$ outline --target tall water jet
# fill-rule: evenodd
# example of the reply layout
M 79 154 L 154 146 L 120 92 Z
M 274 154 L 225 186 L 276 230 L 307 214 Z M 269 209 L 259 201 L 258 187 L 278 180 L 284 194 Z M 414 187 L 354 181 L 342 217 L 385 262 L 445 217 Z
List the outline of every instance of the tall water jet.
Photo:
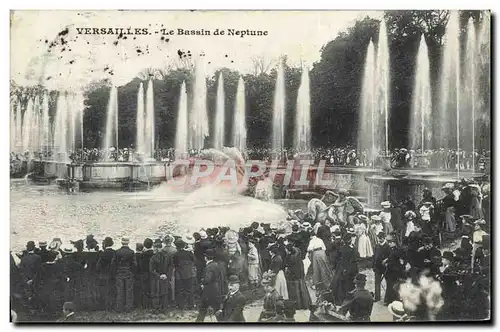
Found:
M 218 81 L 216 101 L 215 131 L 213 139 L 213 147 L 218 150 L 221 150 L 224 145 L 224 137 L 225 131 L 224 133 L 225 123 L 225 107 L 224 84 L 222 70 L 219 74 Z
M 177 124 L 176 129 L 175 158 L 178 159 L 182 158 L 188 151 L 189 147 L 188 146 L 188 110 L 187 97 L 186 84 L 184 80 L 181 86 L 179 99 L 178 110 Z
M 209 129 L 207 111 L 207 94 L 205 70 L 205 66 L 203 61 L 200 56 L 197 62 L 195 69 L 195 79 L 193 93 L 193 98 L 190 122 L 192 127 L 190 141 L 191 139 L 191 149 L 200 150 L 204 148 L 205 139 L 209 134 Z
M 479 67 L 477 71 L 478 76 L 477 81 L 479 99 L 477 102 L 476 114 L 479 121 L 477 123 L 479 126 L 475 132 L 489 132 L 491 127 L 491 75 L 490 71 L 491 61 L 491 50 L 490 46 L 491 42 L 491 37 L 490 33 L 491 27 L 491 13 L 488 9 L 481 12 L 481 20 L 478 37 L 479 54 L 478 58 Z M 483 149 L 490 149 L 490 138 L 486 135 L 480 135 L 477 146 Z
M 141 82 L 138 90 L 137 99 L 137 110 L 136 115 L 137 113 L 136 128 L 136 145 L 135 145 L 137 153 L 144 153 L 145 147 L 145 141 L 144 137 L 145 133 L 145 121 L 144 92 L 143 83 Z
M 296 117 L 294 141 L 294 147 L 297 151 L 306 152 L 311 151 L 311 132 L 310 128 L 311 124 L 310 117 L 310 94 L 309 71 L 307 67 L 303 67 L 302 71 L 300 87 L 299 88 L 297 98 Z
M 377 152 L 376 142 L 375 121 L 376 116 L 375 99 L 375 50 L 373 41 L 370 40 L 367 50 L 363 77 L 361 99 L 360 103 L 361 107 L 359 112 L 360 116 L 360 124 L 358 128 L 358 148 L 360 152 L 369 151 L 368 159 L 372 162 L 372 165 Z
M 28 151 L 31 153 L 30 145 L 32 137 L 32 127 L 34 108 L 33 104 L 34 104 L 33 100 L 30 96 L 27 103 L 26 109 L 23 116 L 22 137 L 23 141 L 22 146 L 22 152 L 24 153 Z
M 237 148 L 241 153 L 245 153 L 246 149 L 247 132 L 246 123 L 246 109 L 245 86 L 244 79 L 240 76 L 238 83 L 237 90 L 235 106 L 234 114 L 233 135 L 232 133 L 233 141 L 233 146 Z
M 69 149 L 74 152 L 76 145 L 75 143 L 77 123 L 78 113 L 78 109 L 76 103 L 76 97 L 74 93 L 70 93 L 72 94 L 68 94 L 67 98 L 68 106 L 69 128 Z
M 410 136 L 410 146 L 415 149 L 421 149 L 422 153 L 424 153 L 425 149 L 429 149 L 432 135 L 432 127 L 430 122 L 430 118 L 432 107 L 432 102 L 430 78 L 430 67 L 427 43 L 423 34 L 421 34 L 420 43 L 417 55 L 417 61 L 415 71 L 415 79 L 413 91 L 413 97 L 411 115 Z
M 23 121 L 22 117 L 22 113 L 21 102 L 19 97 L 17 97 L 16 100 L 16 148 L 16 152 L 24 152 L 22 149 L 23 142 L 22 129 L 22 121 Z
M 451 11 L 444 38 L 445 40 L 443 55 L 443 63 L 441 68 L 440 97 L 438 129 L 434 131 L 437 135 L 438 146 L 444 148 L 456 148 L 458 153 L 460 146 L 460 49 L 459 37 L 460 35 L 459 22 L 459 11 Z M 459 175 L 460 157 L 457 153 L 457 175 Z
M 154 108 L 153 81 L 154 80 L 150 79 L 148 85 L 146 93 L 146 113 L 144 139 L 145 152 L 144 152 L 147 157 L 152 158 L 154 157 L 155 143 L 155 121 Z
M 110 91 L 110 95 L 107 108 L 107 114 L 106 125 L 105 136 L 102 147 L 104 149 L 107 151 L 109 148 L 113 146 L 118 150 L 118 123 L 117 118 L 118 108 L 117 87 L 113 85 Z
M 280 59 L 277 71 L 277 75 L 274 96 L 273 118 L 272 141 L 272 148 L 274 152 L 280 153 L 284 147 L 284 133 L 285 111 L 285 87 L 284 66 L 283 61 L 284 60 Z
M 53 151 L 57 161 L 67 161 L 68 143 L 68 108 L 67 97 L 65 92 L 60 92 L 57 100 L 55 121 L 54 124 L 54 142 Z
M 45 150 L 49 149 L 50 143 L 50 128 L 49 107 L 49 95 L 47 91 L 44 92 L 42 107 L 42 122 L 43 130 L 42 139 L 41 150 Z
M 464 75 L 463 79 L 464 85 L 464 91 L 461 102 L 464 107 L 462 107 L 463 114 L 461 115 L 463 127 L 463 132 L 464 137 L 470 137 L 471 140 L 465 138 L 463 148 L 469 149 L 474 153 L 476 146 L 476 106 L 478 99 L 477 75 L 478 65 L 478 49 L 475 26 L 473 18 L 471 16 L 468 21 L 467 29 L 465 54 Z M 475 158 L 472 158 L 470 166 L 474 172 L 475 169 Z M 471 123 L 471 127 L 468 127 L 467 123 Z M 471 141 L 471 145 L 467 144 Z
M 15 101 L 11 99 L 10 108 L 11 106 L 10 113 L 10 152 L 15 152 L 16 148 L 16 108 L 15 108 L 18 101 L 16 99 Z
M 389 148 L 388 129 L 389 123 L 389 85 L 390 81 L 389 72 L 390 68 L 387 30 L 385 21 L 382 19 L 380 26 L 379 33 L 376 61 L 376 72 L 375 77 L 377 110 L 383 120 L 381 121 L 377 121 L 375 130 L 379 131 L 379 129 L 383 128 L 383 132 L 380 146 L 382 147 L 387 155 Z

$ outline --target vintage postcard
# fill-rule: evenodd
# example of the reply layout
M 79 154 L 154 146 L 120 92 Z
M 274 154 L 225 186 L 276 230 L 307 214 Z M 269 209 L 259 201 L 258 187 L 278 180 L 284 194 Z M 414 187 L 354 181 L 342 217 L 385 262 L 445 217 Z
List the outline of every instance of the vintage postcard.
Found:
M 10 12 L 10 212 L 10 299 L 12 323 L 55 322 L 143 322 L 254 323 L 473 321 L 491 321 L 490 231 L 491 67 L 490 10 L 312 11 L 70 11 L 18 10 Z

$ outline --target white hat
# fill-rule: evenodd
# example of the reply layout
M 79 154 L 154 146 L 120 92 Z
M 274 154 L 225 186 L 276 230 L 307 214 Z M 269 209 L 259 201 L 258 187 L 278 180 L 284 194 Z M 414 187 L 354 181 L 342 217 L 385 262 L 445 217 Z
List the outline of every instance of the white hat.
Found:
M 202 239 L 206 239 L 208 237 L 206 231 L 204 230 L 200 230 L 199 235 L 200 233 L 200 238 Z
M 394 301 L 388 305 L 388 309 L 390 313 L 394 316 L 398 318 L 402 318 L 406 313 L 402 302 L 398 301 Z
M 65 253 L 73 253 L 74 249 L 73 246 L 68 245 L 64 245 L 66 246 L 63 246 L 62 251 Z
M 389 201 L 385 201 L 381 203 L 381 206 L 384 208 L 389 208 L 391 207 L 391 203 Z
M 374 215 L 369 218 L 373 221 L 380 221 L 383 219 L 378 215 Z
M 182 241 L 187 244 L 194 244 L 195 240 L 194 239 L 191 235 L 186 235 L 182 236 Z

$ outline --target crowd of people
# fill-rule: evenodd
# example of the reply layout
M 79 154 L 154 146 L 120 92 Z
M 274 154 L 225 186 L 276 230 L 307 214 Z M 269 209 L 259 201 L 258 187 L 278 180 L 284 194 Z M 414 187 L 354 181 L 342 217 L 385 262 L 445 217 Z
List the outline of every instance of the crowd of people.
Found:
M 18 265 L 11 252 L 11 307 L 28 314 L 53 319 L 64 312 L 63 321 L 72 321 L 76 311 L 102 310 L 124 312 L 137 308 L 164 311 L 176 309 L 198 311 L 197 322 L 203 322 L 207 314 L 214 315 L 219 322 L 245 322 L 243 310 L 257 289 L 265 289 L 262 312 L 258 321 L 267 322 L 293 321 L 295 311 L 301 309 L 310 310 L 310 320 L 334 320 L 340 318 L 353 321 L 369 321 L 374 301 L 382 301 L 398 319 L 422 319 L 419 309 L 425 302 L 413 306 L 400 290 L 407 280 L 416 282 L 423 274 L 439 284 L 442 303 L 436 319 L 450 320 L 467 319 L 486 319 L 489 315 L 489 273 L 490 227 L 489 184 L 447 183 L 442 189 L 444 197 L 438 200 L 426 189 L 420 203 L 405 199 L 399 202 L 383 201 L 380 211 L 367 211 L 350 196 L 348 190 L 327 191 L 321 199 L 311 199 L 307 211 L 290 211 L 287 220 L 277 228 L 258 222 L 236 230 L 221 226 L 183 235 L 166 234 L 162 239 L 147 238 L 132 249 L 128 238 L 121 238 L 121 247 L 115 251 L 113 238 L 105 237 L 101 247 L 93 235 L 64 245 L 60 239 L 54 238 L 51 243 L 28 241 L 25 252 L 16 254 L 20 261 Z M 362 266 L 374 270 L 374 291 L 366 290 L 367 275 Z M 449 241 L 459 238 L 461 243 L 456 249 L 449 247 Z M 383 279 L 386 285 L 382 295 Z
M 490 151 L 482 150 L 469 151 L 452 149 L 418 150 L 399 148 L 387 152 L 379 151 L 373 155 L 367 150 L 360 151 L 351 146 L 331 148 L 316 148 L 307 153 L 302 153 L 294 149 L 285 149 L 278 151 L 266 148 L 249 148 L 245 154 L 245 159 L 256 160 L 292 160 L 298 157 L 306 156 L 313 159 L 317 165 L 321 161 L 326 161 L 326 165 L 361 167 L 384 167 L 388 165 L 392 167 L 436 169 L 456 170 L 459 165 L 461 170 L 477 170 L 484 171 L 489 169 Z M 81 148 L 70 151 L 66 157 L 49 150 L 31 153 L 27 152 L 22 154 L 11 152 L 10 159 L 12 164 L 18 161 L 26 161 L 30 159 L 66 159 L 76 162 L 89 162 L 112 161 L 118 162 L 141 161 L 148 159 L 143 155 L 137 153 L 133 147 L 116 149 L 114 146 L 107 149 L 97 149 Z M 179 157 L 174 148 L 161 148 L 154 151 L 153 156 L 149 159 L 159 161 L 172 161 Z M 187 158 L 199 156 L 203 151 L 197 150 L 191 150 L 182 156 Z

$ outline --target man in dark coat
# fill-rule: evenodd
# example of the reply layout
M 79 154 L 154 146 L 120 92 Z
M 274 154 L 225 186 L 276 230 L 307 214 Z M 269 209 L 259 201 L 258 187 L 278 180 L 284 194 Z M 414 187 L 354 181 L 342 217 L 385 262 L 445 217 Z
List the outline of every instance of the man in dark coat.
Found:
M 244 307 L 246 303 L 246 299 L 244 295 L 239 291 L 239 279 L 236 275 L 231 275 L 228 279 L 229 289 L 229 293 L 223 298 L 221 308 L 216 314 L 219 321 L 224 322 L 246 322 L 243 314 Z
M 389 245 L 386 240 L 385 232 L 380 232 L 377 236 L 378 243 L 376 244 L 373 259 L 373 269 L 375 277 L 375 302 L 380 301 L 381 297 L 381 285 L 382 277 L 385 272 L 385 266 L 382 262 L 389 257 L 390 249 Z
M 203 322 L 208 308 L 210 307 L 214 310 L 218 310 L 220 308 L 221 298 L 221 287 L 220 283 L 221 277 L 220 278 L 221 270 L 218 263 L 214 262 L 215 254 L 215 250 L 209 249 L 205 255 L 206 264 L 201 282 L 202 293 L 201 294 L 199 309 L 199 313 L 196 322 Z
M 86 239 L 86 249 L 83 253 L 84 265 L 84 273 L 82 294 L 83 308 L 87 309 L 94 310 L 98 307 L 99 289 L 99 285 L 97 275 L 97 264 L 99 257 L 99 249 L 97 241 L 94 239 L 93 235 L 88 235 Z
M 116 271 L 116 309 L 118 312 L 129 311 L 133 310 L 134 298 L 134 274 L 136 270 L 134 251 L 129 248 L 129 239 L 124 237 L 121 242 L 122 247 L 116 251 L 115 259 Z
M 394 301 L 399 300 L 399 295 L 396 289 L 397 284 L 400 279 L 404 277 L 405 268 L 404 263 L 404 255 L 402 251 L 396 245 L 395 239 L 392 235 L 388 235 L 386 239 L 390 247 L 389 257 L 385 259 L 382 263 L 386 266 L 385 272 L 386 286 L 386 291 L 384 300 L 384 304 L 387 305 Z
M 154 253 L 152 246 L 153 246 L 153 242 L 151 238 L 146 238 L 143 243 L 144 249 L 138 259 L 137 264 L 137 276 L 140 281 L 141 289 L 142 292 L 140 301 L 142 308 L 148 309 L 151 308 L 151 285 L 149 268 L 151 259 Z
M 24 298 L 28 304 L 32 303 L 36 295 L 38 283 L 40 269 L 41 263 L 41 259 L 39 255 L 35 254 L 35 244 L 33 241 L 29 241 L 26 246 L 26 253 L 22 257 L 19 266 L 19 270 L 21 277 L 21 284 L 23 288 L 24 294 Z
M 54 317 L 58 315 L 62 309 L 62 307 L 64 300 L 64 286 L 66 282 L 64 275 L 64 266 L 60 260 L 56 262 L 56 253 L 49 250 L 48 261 L 41 265 L 40 282 L 40 288 L 39 290 L 41 309 L 44 314 L 49 317 Z
M 194 302 L 194 280 L 196 277 L 195 258 L 193 252 L 185 249 L 187 245 L 182 239 L 178 242 L 176 242 L 177 251 L 173 256 L 173 264 L 175 271 L 175 281 L 176 301 L 179 309 L 184 310 L 186 307 L 192 309 Z
M 197 282 L 200 282 L 203 275 L 203 270 L 205 266 L 205 260 L 204 255 L 208 249 L 213 248 L 213 241 L 209 239 L 207 233 L 203 230 L 199 231 L 200 239 L 195 242 L 194 247 L 194 254 L 196 259 L 197 277 Z
M 98 299 L 98 309 L 113 310 L 115 299 L 115 274 L 116 272 L 114 264 L 116 255 L 115 250 L 111 248 L 114 244 L 112 238 L 106 237 L 103 243 L 103 249 L 105 250 L 99 252 L 99 256 L 96 267 L 98 288 L 99 288 Z
M 64 294 L 64 299 L 68 302 L 72 302 L 76 304 L 80 304 L 81 302 L 80 294 L 81 294 L 82 281 L 84 266 L 77 260 L 74 254 L 73 246 L 66 246 L 62 248 L 63 252 L 61 262 L 64 266 L 65 289 Z
M 340 313 L 349 313 L 350 315 L 349 320 L 354 322 L 365 321 L 370 321 L 370 318 L 373 306 L 373 298 L 370 292 L 365 289 L 366 281 L 366 275 L 362 274 L 357 274 L 355 278 L 354 277 L 355 290 L 350 292 L 349 296 L 339 309 Z
M 45 241 L 39 241 L 39 248 L 36 248 L 35 250 L 35 254 L 39 255 L 41 259 L 41 262 L 42 264 L 48 261 L 49 250 L 47 250 L 47 242 Z
M 343 244 L 339 251 L 337 262 L 335 268 L 335 273 L 332 284 L 332 292 L 335 304 L 341 304 L 345 299 L 348 293 L 354 289 L 354 285 L 353 281 L 358 271 L 356 256 L 356 250 L 354 249 L 353 240 L 355 239 L 355 235 L 348 233 L 343 236 Z

